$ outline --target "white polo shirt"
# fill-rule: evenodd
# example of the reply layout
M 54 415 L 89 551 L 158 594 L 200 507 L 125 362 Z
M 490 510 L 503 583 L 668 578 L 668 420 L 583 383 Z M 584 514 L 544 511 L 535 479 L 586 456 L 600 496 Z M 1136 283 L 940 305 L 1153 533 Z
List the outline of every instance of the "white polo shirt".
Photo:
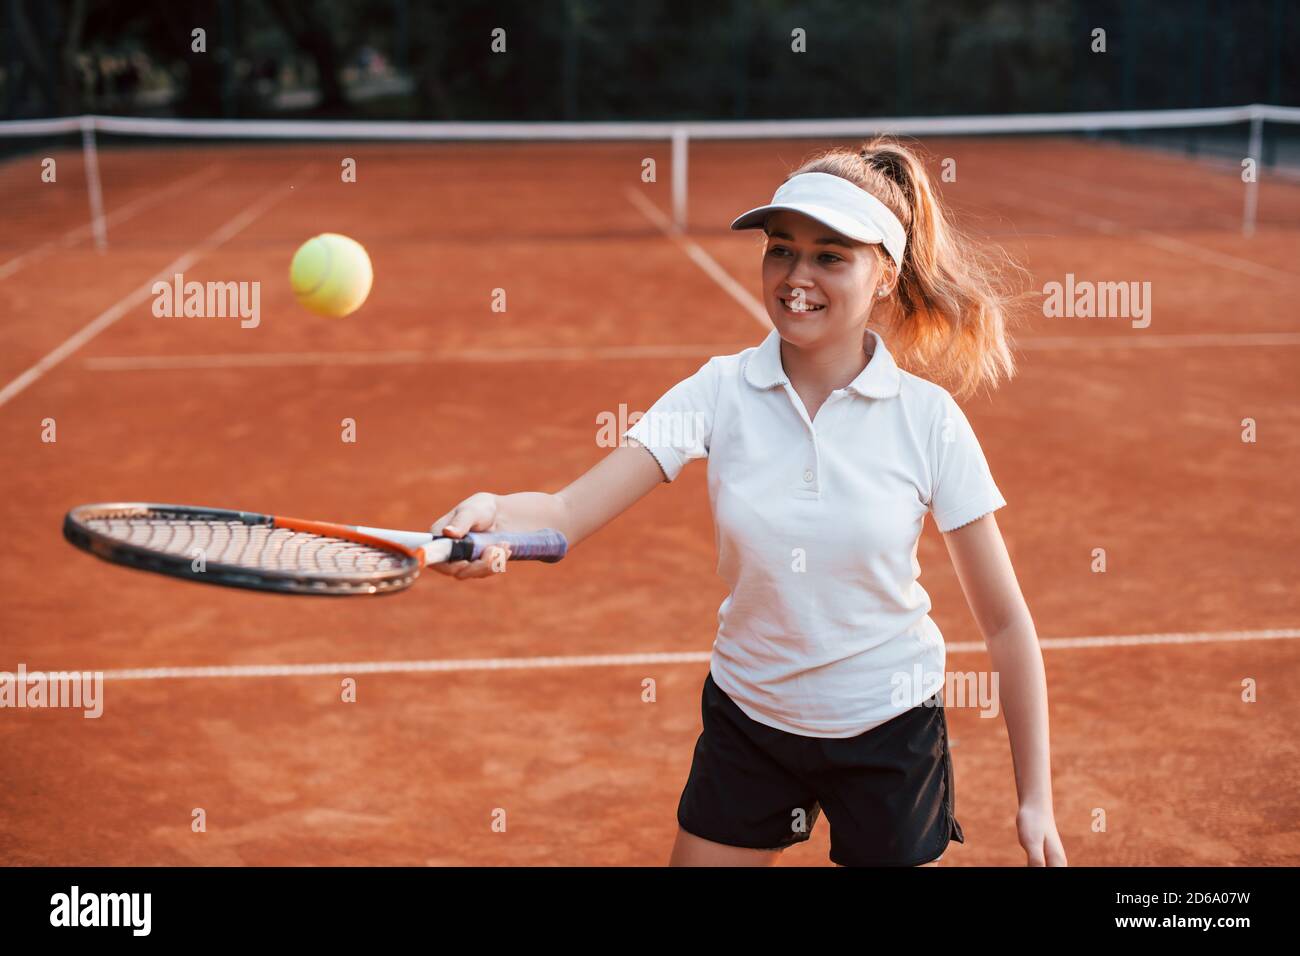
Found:
M 898 368 L 878 334 L 870 363 L 851 384 L 830 394 L 812 422 L 781 366 L 779 334 L 773 329 L 761 345 L 709 360 L 693 375 L 671 388 L 624 434 L 650 450 L 671 482 L 692 459 L 707 458 L 709 495 L 714 519 L 719 573 L 731 591 L 720 607 L 710 670 L 716 684 L 753 720 L 788 732 L 817 737 L 850 737 L 867 731 L 919 704 L 934 692 L 946 666 L 943 636 L 928 614 L 932 603 L 918 580 L 917 548 L 926 512 L 932 513 L 939 531 L 949 532 L 1005 505 L 968 420 L 946 389 Z

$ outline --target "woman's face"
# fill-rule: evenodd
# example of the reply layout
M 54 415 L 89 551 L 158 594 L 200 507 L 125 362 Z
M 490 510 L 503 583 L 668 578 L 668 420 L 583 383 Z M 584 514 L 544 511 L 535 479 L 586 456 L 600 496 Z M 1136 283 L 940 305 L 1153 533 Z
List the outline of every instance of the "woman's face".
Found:
M 782 210 L 769 215 L 764 226 L 767 238 L 762 271 L 765 306 L 781 338 L 798 347 L 811 347 L 860 334 L 865 325 L 885 271 L 876 246 L 851 240 L 801 213 Z

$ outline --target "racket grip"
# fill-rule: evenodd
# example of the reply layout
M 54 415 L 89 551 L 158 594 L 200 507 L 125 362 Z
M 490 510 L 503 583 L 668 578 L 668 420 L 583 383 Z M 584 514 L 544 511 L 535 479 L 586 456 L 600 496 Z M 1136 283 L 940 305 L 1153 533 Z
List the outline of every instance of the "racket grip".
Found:
M 471 532 L 453 543 L 452 560 L 478 560 L 489 547 L 502 544 L 510 546 L 510 560 L 534 560 L 552 563 L 560 561 L 567 552 L 567 540 L 561 532 L 553 529 L 544 529 L 530 532 Z

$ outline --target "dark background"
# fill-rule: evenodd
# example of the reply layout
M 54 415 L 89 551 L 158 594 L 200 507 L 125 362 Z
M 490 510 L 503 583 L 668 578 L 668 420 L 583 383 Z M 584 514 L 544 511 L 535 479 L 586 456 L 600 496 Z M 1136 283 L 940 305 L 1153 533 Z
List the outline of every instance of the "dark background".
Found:
M 969 114 L 1300 103 L 1300 8 L 1291 0 L 784 0 L 550 0 L 428 3 L 404 0 L 0 0 L 0 116 L 11 118 L 96 113 L 208 117 L 296 116 L 481 120 L 710 119 Z M 505 28 L 507 53 L 490 53 L 490 32 Z M 807 53 L 791 53 L 791 29 L 807 32 Z M 206 29 L 207 52 L 191 52 L 191 29 Z M 1093 28 L 1106 29 L 1107 53 L 1091 52 Z

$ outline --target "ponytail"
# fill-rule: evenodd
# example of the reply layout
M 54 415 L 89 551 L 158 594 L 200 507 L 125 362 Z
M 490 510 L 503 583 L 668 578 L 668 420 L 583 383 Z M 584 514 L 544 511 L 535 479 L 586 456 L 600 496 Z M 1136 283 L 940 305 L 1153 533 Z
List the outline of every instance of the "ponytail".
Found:
M 984 384 L 992 388 L 1014 375 L 1015 367 L 1008 337 L 1013 298 L 1007 286 L 1007 273 L 1024 273 L 1001 249 L 983 250 L 952 226 L 934 190 L 922 160 L 912 149 L 887 137 L 876 137 L 855 151 L 839 147 L 811 157 L 790 175 L 819 172 L 840 176 L 872 194 L 896 215 L 907 233 L 906 247 L 889 308 L 886 329 L 892 354 L 901 366 L 950 387 L 959 397 L 971 394 Z M 882 256 L 890 269 L 894 268 L 892 259 Z

